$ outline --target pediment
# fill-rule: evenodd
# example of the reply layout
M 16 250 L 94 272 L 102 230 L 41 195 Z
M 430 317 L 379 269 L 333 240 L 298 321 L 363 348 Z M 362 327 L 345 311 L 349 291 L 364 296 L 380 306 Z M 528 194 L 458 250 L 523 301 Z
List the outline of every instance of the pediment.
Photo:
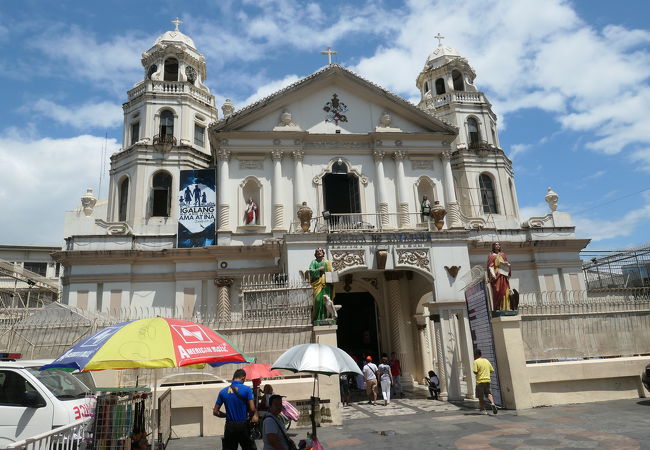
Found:
M 457 128 L 421 110 L 407 101 L 337 65 L 332 65 L 235 113 L 231 116 L 215 123 L 211 127 L 213 132 L 239 131 L 246 132 L 293 131 L 306 132 L 312 134 L 361 134 L 386 132 L 397 133 L 440 133 L 456 136 Z

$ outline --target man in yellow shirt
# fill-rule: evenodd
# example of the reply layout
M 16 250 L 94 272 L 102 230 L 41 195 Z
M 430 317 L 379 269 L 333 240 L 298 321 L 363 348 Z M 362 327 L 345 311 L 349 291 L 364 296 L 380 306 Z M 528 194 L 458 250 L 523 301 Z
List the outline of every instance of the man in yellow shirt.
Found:
M 490 374 L 494 372 L 494 368 L 488 360 L 482 357 L 482 353 L 480 349 L 476 349 L 474 353 L 474 361 L 472 370 L 476 377 L 476 395 L 478 398 L 480 405 L 482 414 L 487 414 L 484 397 L 487 396 L 491 406 L 492 411 L 496 415 L 498 411 L 496 406 L 494 403 L 490 388 Z

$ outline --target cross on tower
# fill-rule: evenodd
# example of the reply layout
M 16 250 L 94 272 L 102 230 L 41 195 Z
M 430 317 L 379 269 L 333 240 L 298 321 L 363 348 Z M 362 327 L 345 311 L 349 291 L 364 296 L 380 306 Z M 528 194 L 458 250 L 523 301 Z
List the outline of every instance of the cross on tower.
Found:
M 178 17 L 174 20 L 170 22 L 175 25 L 175 31 L 179 32 L 179 25 L 183 23 Z
M 328 65 L 331 65 L 332 63 L 332 55 L 338 54 L 336 53 L 338 52 L 330 50 L 332 48 L 328 46 L 326 51 L 321 51 L 320 53 L 328 56 Z
M 439 32 L 436 36 L 433 37 L 436 39 L 438 39 L 439 43 L 438 42 L 438 47 L 441 47 L 442 45 L 442 39 L 444 39 L 444 35 L 443 37 Z

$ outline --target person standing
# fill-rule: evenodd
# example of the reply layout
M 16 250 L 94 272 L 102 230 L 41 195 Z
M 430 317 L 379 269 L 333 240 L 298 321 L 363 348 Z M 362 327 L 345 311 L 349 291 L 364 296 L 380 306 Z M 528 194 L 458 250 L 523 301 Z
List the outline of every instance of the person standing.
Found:
M 269 401 L 269 414 L 264 417 L 262 424 L 262 437 L 264 445 L 262 450 L 291 450 L 297 448 L 293 440 L 289 438 L 282 422 L 279 416 L 282 411 L 282 396 L 278 395 L 271 395 Z
M 428 389 L 431 396 L 430 399 L 438 400 L 440 391 L 439 386 L 439 379 L 435 372 L 432 370 L 428 372 L 428 376 L 427 381 L 428 385 Z
M 386 406 L 390 403 L 390 399 L 392 380 L 391 369 L 388 363 L 388 358 L 386 354 L 382 354 L 382 359 L 377 371 L 378 376 L 381 387 L 382 396 L 384 400 L 384 406 Z
M 252 389 L 244 384 L 247 375 L 243 369 L 238 369 L 234 372 L 231 385 L 222 389 L 219 393 L 213 410 L 213 414 L 218 417 L 225 417 L 226 419 L 222 446 L 223 450 L 236 450 L 240 445 L 243 450 L 256 450 L 256 445 L 250 435 L 248 424 L 249 417 L 252 422 L 258 422 L 258 416 L 253 399 L 253 393 Z M 226 412 L 224 414 L 221 410 L 221 405 L 225 405 Z
M 498 411 L 493 399 L 490 387 L 490 374 L 495 371 L 493 367 L 487 359 L 482 357 L 482 353 L 480 349 L 476 349 L 474 352 L 474 361 L 472 370 L 476 377 L 476 393 L 481 409 L 481 414 L 487 414 L 485 402 L 485 396 L 489 400 L 492 411 L 496 415 Z
M 396 352 L 391 352 L 391 361 L 390 359 L 391 374 L 393 382 L 392 387 L 393 385 L 394 395 L 396 398 L 399 391 L 399 397 L 404 397 L 401 382 L 401 367 L 400 360 L 396 356 Z
M 368 397 L 368 404 L 375 404 L 377 397 L 376 387 L 377 385 L 377 372 L 378 368 L 372 361 L 372 357 L 367 355 L 365 364 L 362 371 L 364 376 L 366 392 Z

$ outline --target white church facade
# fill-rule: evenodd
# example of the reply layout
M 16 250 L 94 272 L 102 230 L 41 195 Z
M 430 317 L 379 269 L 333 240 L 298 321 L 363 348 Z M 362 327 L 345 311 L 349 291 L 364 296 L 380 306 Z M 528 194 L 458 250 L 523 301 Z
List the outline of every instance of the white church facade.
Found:
M 440 45 L 426 58 L 421 74 L 413 74 L 422 99 L 417 106 L 335 63 L 239 111 L 227 99 L 220 110 L 205 83 L 207 63 L 190 38 L 177 30 L 164 33 L 142 57 L 144 78 L 130 90 L 124 108 L 123 147 L 111 157 L 109 199 L 95 199 L 89 191 L 78 210 L 66 213 L 66 247 L 54 257 L 65 266 L 63 302 L 86 310 L 108 312 L 122 308 L 152 308 L 172 314 L 187 310 L 216 315 L 223 320 L 240 320 L 243 310 L 242 279 L 252 275 L 300 278 L 312 260 L 315 248 L 322 247 L 338 274 L 334 302 L 343 305 L 337 331 L 339 346 L 359 355 L 397 352 L 408 378 L 420 381 L 431 368 L 440 374 L 449 399 L 461 398 L 460 379 L 471 379 L 470 365 L 472 344 L 463 289 L 473 266 L 484 267 L 492 242 L 499 240 L 512 265 L 511 287 L 526 292 L 584 289 L 579 252 L 589 241 L 576 238 L 570 215 L 555 210 L 557 197 L 549 194 L 550 210 L 546 217 L 520 218 L 513 167 L 500 145 L 496 117 L 486 96 L 474 86 L 475 70 L 452 48 Z M 177 248 L 179 176 L 182 170 L 215 168 L 217 174 L 216 245 L 198 248 Z M 445 209 L 444 219 L 435 220 L 421 212 L 425 196 L 431 209 Z M 251 200 L 258 209 L 252 216 L 246 214 Z M 311 210 L 311 219 L 298 219 L 306 209 Z

